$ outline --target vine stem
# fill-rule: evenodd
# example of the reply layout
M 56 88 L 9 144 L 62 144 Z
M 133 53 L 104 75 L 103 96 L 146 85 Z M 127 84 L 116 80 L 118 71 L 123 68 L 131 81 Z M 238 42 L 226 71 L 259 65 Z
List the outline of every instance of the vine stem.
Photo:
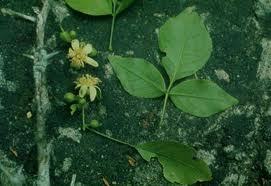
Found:
M 109 50 L 112 51 L 113 49 L 112 44 L 113 40 L 114 30 L 116 18 L 116 2 L 115 4 L 113 0 L 113 12 L 112 17 L 113 15 L 111 29 L 110 37 Z
M 82 127 L 88 130 L 93 133 L 95 133 L 95 134 L 107 139 L 118 143 L 124 145 L 128 146 L 132 148 L 137 148 L 133 145 L 128 143 L 115 138 L 109 136 L 96 130 L 92 129 L 87 127 L 88 128 L 85 128 L 86 124 L 85 126 L 85 109 L 83 106 L 82 111 L 82 125 L 83 125 Z
M 125 145 L 126 145 L 132 148 L 137 148 L 133 145 L 128 143 L 115 138 L 109 136 L 103 133 L 99 132 L 98 131 L 93 129 L 87 128 L 88 130 L 96 134 L 109 140 L 114 141 L 120 144 Z

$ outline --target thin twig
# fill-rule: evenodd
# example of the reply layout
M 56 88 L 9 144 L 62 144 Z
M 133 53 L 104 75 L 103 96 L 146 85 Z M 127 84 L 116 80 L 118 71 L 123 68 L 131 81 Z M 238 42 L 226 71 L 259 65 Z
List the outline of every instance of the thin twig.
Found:
M 47 54 L 46 58 L 48 59 L 46 60 L 49 60 L 61 52 L 59 51 L 55 51 L 57 52 L 54 52 Z
M 36 22 L 36 18 L 31 16 L 26 15 L 19 12 L 14 11 L 10 9 L 2 8 L 1 11 L 3 15 L 7 15 L 15 17 L 18 17 L 24 19 L 28 21 L 30 21 L 34 23 Z
M 49 172 L 50 168 L 50 159 L 52 148 L 52 142 L 48 142 L 46 136 L 46 122 L 47 114 L 50 108 L 50 103 L 48 95 L 47 87 L 46 74 L 46 68 L 48 64 L 48 60 L 57 54 L 59 52 L 55 52 L 48 55 L 44 47 L 45 27 L 50 8 L 51 8 L 50 2 L 51 0 L 40 0 L 44 3 L 41 11 L 36 11 L 38 17 L 36 18 L 8 9 L 1 8 L 1 12 L 5 15 L 16 16 L 27 20 L 36 23 L 36 42 L 35 51 L 33 56 L 25 54 L 23 55 L 34 60 L 33 69 L 35 85 L 35 95 L 36 117 L 36 125 L 35 138 L 37 145 L 38 172 L 37 175 L 37 186 L 50 186 L 50 176 Z
M 75 186 L 76 176 L 76 174 L 74 174 L 72 175 L 72 179 L 70 185 L 71 186 Z
M 48 64 L 47 53 L 44 49 L 44 43 L 45 27 L 48 15 L 50 8 L 50 0 L 43 0 L 43 6 L 41 12 L 37 15 L 36 38 L 37 36 L 34 58 L 34 63 L 33 67 L 35 86 L 35 103 L 37 108 L 36 117 L 36 131 L 35 136 L 37 144 L 38 154 L 38 171 L 37 186 L 50 186 L 50 178 L 49 171 L 51 148 L 51 143 L 48 143 L 46 137 L 46 119 L 47 113 L 50 108 L 50 104 L 48 96 L 46 77 L 46 68 Z

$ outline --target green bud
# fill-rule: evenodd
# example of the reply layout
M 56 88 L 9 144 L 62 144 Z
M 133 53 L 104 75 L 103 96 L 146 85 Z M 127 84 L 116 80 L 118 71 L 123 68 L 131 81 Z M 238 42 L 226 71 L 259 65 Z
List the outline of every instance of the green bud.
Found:
M 96 49 L 93 47 L 93 49 L 91 53 L 90 54 L 91 57 L 95 57 L 97 54 L 98 53 Z
M 64 31 L 60 33 L 60 38 L 64 41 L 70 43 L 72 41 L 72 37 L 71 37 L 70 33 L 69 33 L 65 31 Z
M 98 122 L 98 121 L 94 119 L 93 121 L 92 119 L 89 125 L 90 127 L 95 128 L 100 128 L 98 127 L 102 126 L 102 124 Z
M 64 95 L 64 100 L 69 103 L 71 103 L 75 101 L 75 95 L 72 93 L 69 92 Z
M 82 105 L 86 104 L 86 100 L 83 98 L 79 98 L 78 100 L 78 104 Z
M 69 32 L 71 39 L 75 39 L 77 35 L 77 34 L 73 29 L 71 32 L 70 30 L 70 34 Z

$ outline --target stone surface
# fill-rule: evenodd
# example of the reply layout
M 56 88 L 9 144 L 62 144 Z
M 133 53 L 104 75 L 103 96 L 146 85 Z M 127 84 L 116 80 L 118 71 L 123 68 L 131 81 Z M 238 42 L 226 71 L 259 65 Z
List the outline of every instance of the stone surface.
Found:
M 158 28 L 170 17 L 175 16 L 187 7 L 193 7 L 203 19 L 212 38 L 214 47 L 212 55 L 205 67 L 197 73 L 198 77 L 212 80 L 229 93 L 239 99 L 239 104 L 232 108 L 208 118 L 198 118 L 181 112 L 169 102 L 165 118 L 165 126 L 158 128 L 159 115 L 163 99 L 147 100 L 133 97 L 124 91 L 106 58 L 110 53 L 107 49 L 112 17 L 91 17 L 77 13 L 65 7 L 61 1 L 55 5 L 56 18 L 53 13 L 49 16 L 46 34 L 48 51 L 58 50 L 63 52 L 52 60 L 47 71 L 49 92 L 52 105 L 47 124 L 48 138 L 54 139 L 54 151 L 51 167 L 52 185 L 69 185 L 75 173 L 77 185 L 103 185 L 102 177 L 104 177 L 113 185 L 134 186 L 166 186 L 176 185 L 168 182 L 163 178 L 161 166 L 154 160 L 149 163 L 143 161 L 133 149 L 107 140 L 91 133 L 77 130 L 81 125 L 81 117 L 79 113 L 71 117 L 69 107 L 63 103 L 63 95 L 74 88 L 73 81 L 83 72 L 91 73 L 102 78 L 102 99 L 91 104 L 91 108 L 86 114 L 89 120 L 96 119 L 103 124 L 100 131 L 133 144 L 156 140 L 175 140 L 192 146 L 199 151 L 198 155 L 208 163 L 213 173 L 213 180 L 199 185 L 215 186 L 220 185 L 271 185 L 270 161 L 271 131 L 270 103 L 271 89 L 270 61 L 271 51 L 271 17 L 269 0 L 233 0 L 229 1 L 215 0 L 144 0 L 135 2 L 133 6 L 119 16 L 117 20 L 114 38 L 114 54 L 144 58 L 162 70 L 160 63 L 161 54 L 158 47 L 157 34 Z M 22 56 L 22 54 L 30 54 L 35 40 L 34 26 L 28 22 L 13 18 L 0 16 L 0 148 L 9 159 L 13 159 L 17 166 L 22 165 L 27 176 L 27 185 L 32 185 L 36 170 L 35 163 L 35 147 L 34 138 L 35 108 L 32 102 L 34 94 L 32 67 L 31 60 Z M 69 47 L 58 38 L 60 29 L 56 21 L 62 19 L 62 28 L 76 31 L 80 40 L 92 43 L 99 52 L 95 60 L 99 61 L 101 67 L 95 70 L 89 67 L 79 72 L 70 69 L 66 56 Z M 40 7 L 39 0 L 1 0 L 0 6 L 14 9 L 33 16 L 32 7 Z M 126 157 L 128 154 L 138 162 L 135 167 L 130 166 Z M 27 120 L 26 113 L 31 110 L 33 117 Z M 16 149 L 18 157 L 9 151 L 10 147 Z M 67 135 L 75 141 L 68 140 Z M 58 138 L 61 132 L 62 137 Z

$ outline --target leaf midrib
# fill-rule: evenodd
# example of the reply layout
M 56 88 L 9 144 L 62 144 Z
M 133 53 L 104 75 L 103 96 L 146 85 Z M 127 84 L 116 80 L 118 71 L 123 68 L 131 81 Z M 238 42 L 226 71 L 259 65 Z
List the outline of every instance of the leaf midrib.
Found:
M 226 100 L 224 99 L 220 98 L 222 99 L 216 98 L 210 98 L 202 96 L 198 96 L 186 94 L 176 93 L 168 93 L 172 96 L 178 96 L 189 97 L 193 98 L 202 99 L 216 101 L 221 101 Z
M 179 58 L 177 67 L 174 72 L 172 80 L 173 83 L 176 79 L 175 78 L 179 68 L 180 68 L 181 65 L 183 60 L 182 60 L 183 58 L 184 50 L 188 41 L 193 37 L 191 36 L 189 37 L 185 37 L 185 41 L 183 47 L 181 48 Z M 192 38 L 198 37 L 202 34 L 201 33 L 199 33 L 197 34 Z M 186 34 L 186 29 L 185 31 L 185 36 Z
M 160 155 L 161 156 L 164 157 L 170 160 L 171 161 L 176 161 L 178 163 L 183 165 L 184 166 L 189 167 L 199 173 L 197 174 L 200 175 L 201 175 L 201 173 L 196 167 L 182 161 L 178 161 L 180 160 L 174 158 L 170 158 L 169 156 L 162 154 L 158 152 L 154 152 L 149 150 L 147 150 L 143 148 L 141 148 L 141 149 L 152 153 L 157 155 L 158 160 Z M 192 160 L 193 162 L 193 159 Z

